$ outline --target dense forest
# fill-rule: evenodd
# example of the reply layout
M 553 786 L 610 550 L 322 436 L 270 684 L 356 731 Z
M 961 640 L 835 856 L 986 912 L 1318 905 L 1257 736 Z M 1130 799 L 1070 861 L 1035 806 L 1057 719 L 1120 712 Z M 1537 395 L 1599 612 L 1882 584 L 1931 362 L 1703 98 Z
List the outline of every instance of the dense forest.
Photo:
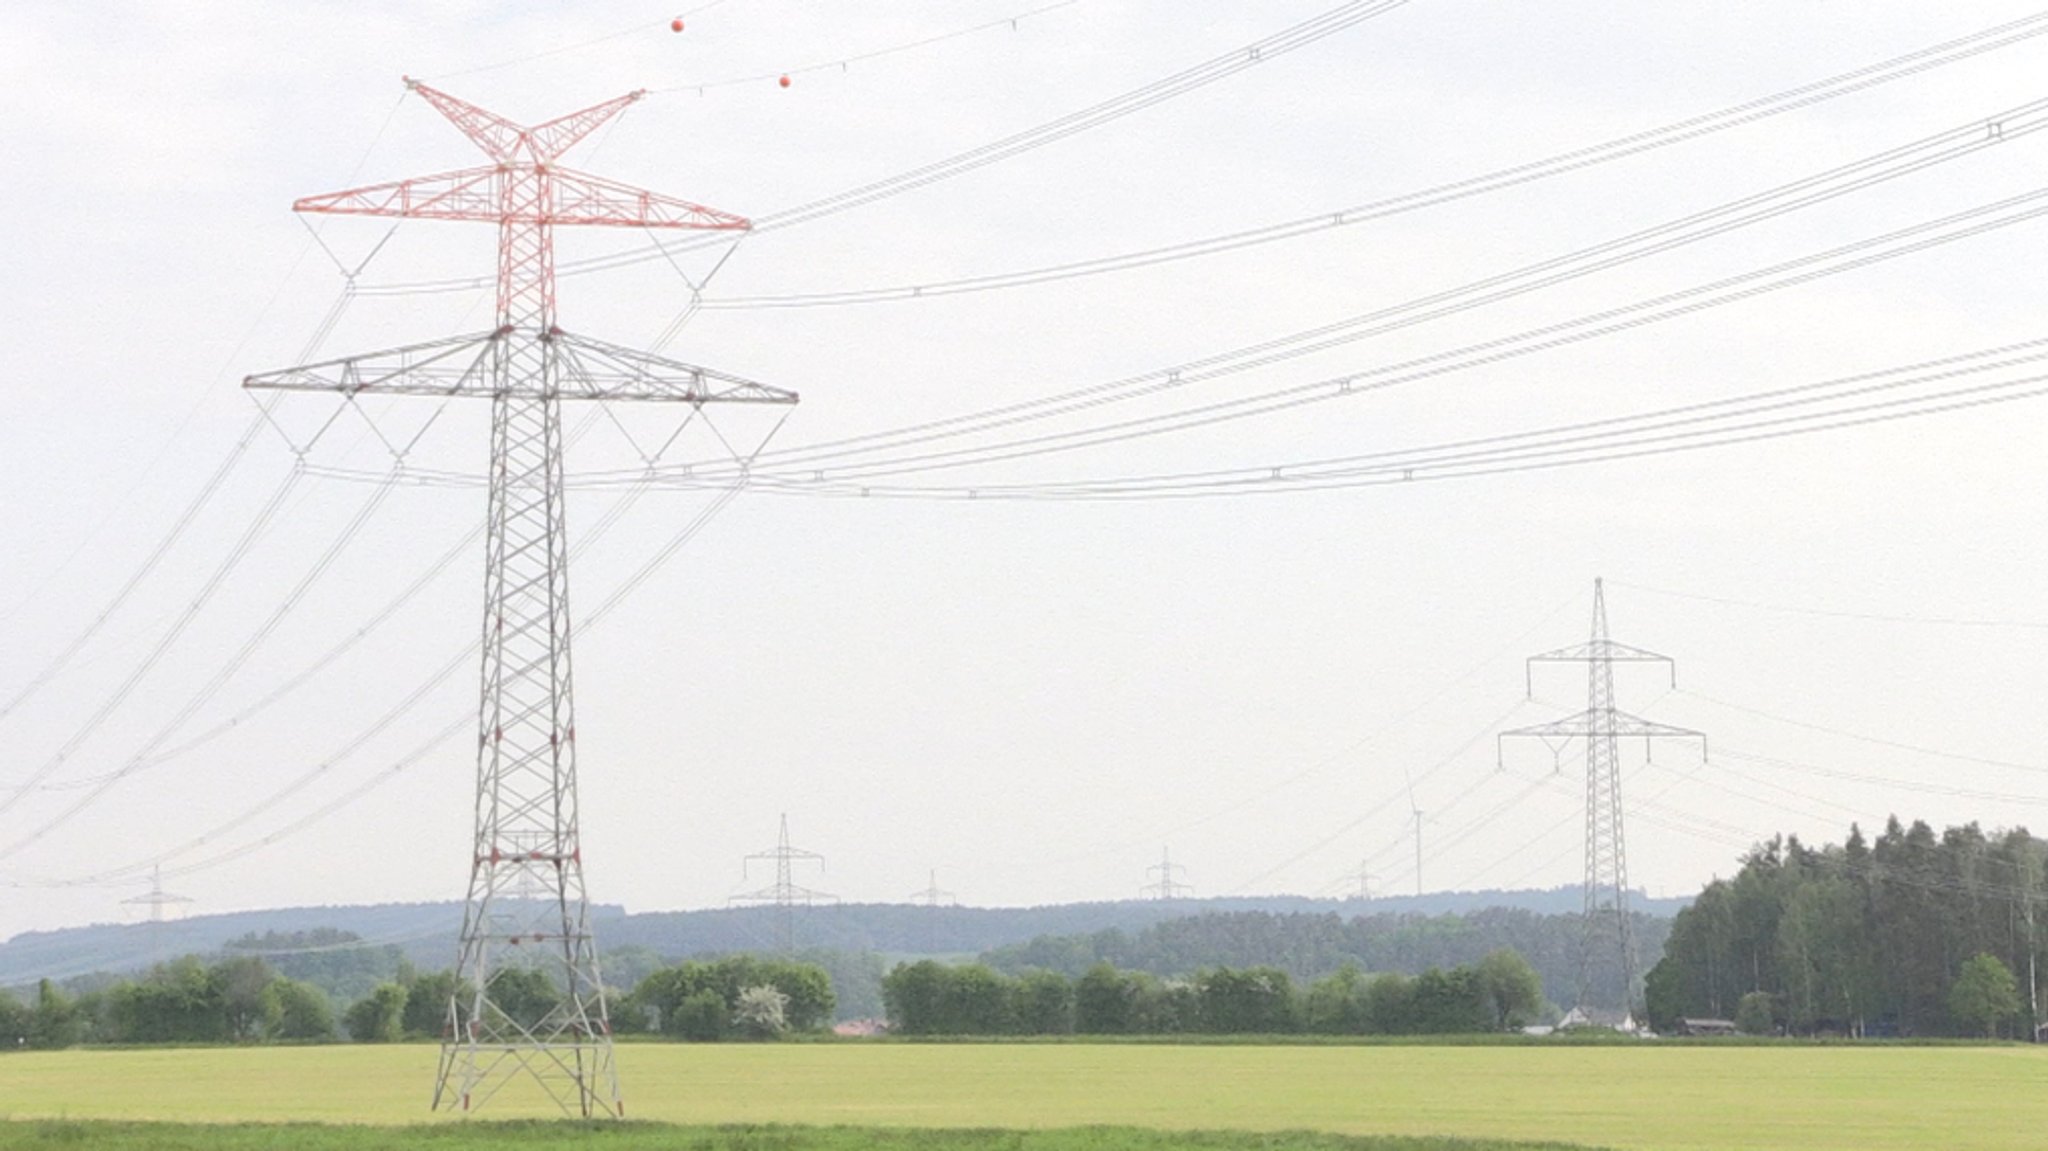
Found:
M 1873 842 L 1854 827 L 1844 843 L 1811 849 L 1794 838 L 1765 843 L 1748 853 L 1734 878 L 1713 882 L 1672 924 L 1663 958 L 1646 977 L 1647 1003 L 1651 1024 L 1666 1028 L 1681 1016 L 1729 1018 L 1746 1005 L 1752 1017 L 1767 1010 L 1769 1026 L 1794 1033 L 1921 1036 L 2007 1034 L 2031 1038 L 2043 957 L 2035 907 L 2048 884 L 2048 846 L 2020 829 L 1988 835 L 1973 823 L 1936 833 L 1923 821 L 1904 826 L 1895 817 Z
M 899 1034 L 956 1036 L 1240 1034 L 1418 1035 L 1499 1032 L 1534 1022 L 1548 1011 L 1536 972 L 1514 951 L 1498 950 L 1467 966 L 1429 969 L 1414 977 L 1392 972 L 1369 976 L 1350 964 L 1302 987 L 1286 971 L 1273 967 L 1209 968 L 1184 979 L 1164 979 L 1146 972 L 1128 972 L 1100 962 L 1073 980 L 1056 971 L 1034 970 L 1012 977 L 982 964 L 944 965 L 929 960 L 896 966 L 883 982 L 891 1030 Z
M 1334 914 L 1216 913 L 1160 922 L 1133 934 L 1114 929 L 1085 935 L 1046 937 L 988 952 L 981 960 L 996 971 L 1014 974 L 1043 969 L 1076 978 L 1099 963 L 1163 977 L 1187 976 L 1210 967 L 1275 967 L 1300 980 L 1319 978 L 1351 965 L 1366 971 L 1414 973 L 1476 964 L 1489 954 L 1504 949 L 1521 954 L 1536 971 L 1549 1000 L 1569 1005 L 1576 997 L 1582 929 L 1580 916 L 1495 908 L 1460 915 L 1376 914 L 1347 918 Z M 1591 974 L 1591 998 L 1595 1007 L 1621 1007 L 1619 964 L 1602 955 Z M 1659 956 L 1672 920 L 1638 914 L 1633 921 L 1645 963 Z

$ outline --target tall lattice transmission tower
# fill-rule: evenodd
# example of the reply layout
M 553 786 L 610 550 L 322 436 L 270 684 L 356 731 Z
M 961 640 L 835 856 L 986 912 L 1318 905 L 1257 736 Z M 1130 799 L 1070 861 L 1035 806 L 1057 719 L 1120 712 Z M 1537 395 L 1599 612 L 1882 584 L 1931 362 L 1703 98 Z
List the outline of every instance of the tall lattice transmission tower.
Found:
M 1193 885 L 1176 880 L 1176 873 L 1184 874 L 1186 870 L 1184 866 L 1171 862 L 1170 848 L 1162 848 L 1162 862 L 1146 869 L 1148 876 L 1156 874 L 1158 879 L 1141 887 L 1141 894 L 1163 901 L 1168 901 L 1186 896 L 1194 891 Z
M 1591 635 L 1586 643 L 1530 656 L 1525 667 L 1526 687 L 1532 698 L 1534 666 L 1540 663 L 1581 663 L 1588 668 L 1588 702 L 1585 711 L 1548 723 L 1499 733 L 1499 743 L 1515 737 L 1539 738 L 1558 756 L 1571 739 L 1585 740 L 1585 860 L 1583 922 L 1575 1005 L 1582 1013 L 1591 1006 L 1596 958 L 1603 946 L 1612 947 L 1620 965 L 1618 998 L 1625 1010 L 1624 1027 L 1632 1027 L 1636 1018 L 1639 957 L 1631 918 L 1619 747 L 1622 737 L 1644 739 L 1646 750 L 1658 738 L 1699 739 L 1705 756 L 1706 738 L 1703 733 L 1655 722 L 1620 710 L 1615 704 L 1614 663 L 1661 663 L 1669 667 L 1672 685 L 1676 686 L 1675 662 L 1663 655 L 1612 640 L 1609 634 L 1603 582 L 1596 577 Z
M 562 154 L 644 95 L 637 91 L 529 128 L 409 79 L 407 86 L 459 128 L 490 160 L 478 167 L 300 199 L 298 212 L 484 222 L 497 226 L 496 322 L 486 331 L 250 376 L 246 388 L 472 398 L 490 403 L 490 449 L 476 787 L 467 902 L 433 1099 L 436 1110 L 479 1107 L 512 1080 L 530 1076 L 568 1114 L 623 1115 L 597 951 L 587 912 L 577 801 L 576 728 L 572 701 L 562 405 L 563 400 L 637 400 L 689 405 L 796 402 L 794 393 L 568 333 L 557 324 L 553 233 L 558 226 L 745 231 L 747 219 L 559 166 Z M 537 966 L 554 982 L 560 1002 L 540 1018 L 517 1016 L 496 1001 L 493 976 L 507 966 Z
M 772 862 L 775 868 L 775 881 L 768 887 L 731 897 L 729 902 L 746 905 L 773 906 L 777 913 L 780 949 L 785 953 L 793 952 L 795 945 L 795 913 L 799 906 L 807 907 L 817 902 L 837 902 L 837 896 L 798 885 L 793 878 L 794 864 L 815 862 L 822 872 L 825 857 L 818 853 L 792 847 L 786 813 L 781 815 L 778 842 L 776 848 L 743 856 L 743 877 L 748 873 L 748 865 L 755 862 Z

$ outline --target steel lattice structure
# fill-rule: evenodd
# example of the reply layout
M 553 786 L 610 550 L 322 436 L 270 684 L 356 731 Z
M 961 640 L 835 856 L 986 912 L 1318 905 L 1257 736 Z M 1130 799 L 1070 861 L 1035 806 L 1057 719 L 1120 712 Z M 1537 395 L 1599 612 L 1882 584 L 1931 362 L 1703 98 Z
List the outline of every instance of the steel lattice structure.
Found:
M 957 906 L 957 898 L 955 893 L 939 888 L 936 881 L 936 872 L 933 868 L 929 873 L 928 886 L 910 894 L 908 898 L 914 903 L 919 903 L 927 907 L 936 909 L 942 906 Z
M 1171 861 L 1169 848 L 1162 848 L 1162 863 L 1148 866 L 1146 870 L 1148 877 L 1156 872 L 1160 879 L 1140 887 L 1141 894 L 1164 901 L 1169 901 L 1192 893 L 1194 885 L 1175 880 L 1176 873 L 1185 873 L 1186 868 Z
M 1631 915 L 1618 744 L 1623 737 L 1644 738 L 1646 745 L 1658 738 L 1698 738 L 1705 756 L 1706 736 L 1699 732 L 1658 723 L 1625 712 L 1616 707 L 1613 674 L 1614 663 L 1662 663 L 1671 669 L 1672 685 L 1676 686 L 1675 662 L 1662 655 L 1610 639 L 1602 580 L 1595 579 L 1592 631 L 1588 642 L 1529 657 L 1524 673 L 1533 696 L 1533 670 L 1537 663 L 1582 663 L 1588 667 L 1588 703 L 1586 711 L 1548 723 L 1502 732 L 1499 741 L 1517 737 L 1538 738 L 1555 750 L 1574 737 L 1586 741 L 1585 863 L 1583 925 L 1575 1008 L 1587 1009 L 1594 957 L 1602 942 L 1611 940 L 1620 961 L 1626 1027 L 1634 1024 L 1639 961 Z
M 729 903 L 757 906 L 766 905 L 776 907 L 780 949 L 787 955 L 795 950 L 795 910 L 798 905 L 807 906 L 819 901 L 836 902 L 837 896 L 798 885 L 793 879 L 793 865 L 798 862 L 816 862 L 822 872 L 825 857 L 818 853 L 793 847 L 790 840 L 786 812 L 780 818 L 777 847 L 743 856 L 743 877 L 747 874 L 748 864 L 757 861 L 773 862 L 777 878 L 771 886 L 756 891 L 730 897 Z
M 249 376 L 245 387 L 376 394 L 476 397 L 491 402 L 490 463 L 474 834 L 466 909 L 433 1100 L 435 1109 L 471 1110 L 516 1078 L 531 1077 L 570 1115 L 623 1115 L 597 950 L 588 919 L 578 818 L 561 402 L 570 399 L 788 404 L 796 394 L 564 332 L 556 323 L 554 230 L 558 225 L 745 231 L 747 219 L 557 166 L 563 153 L 645 94 L 638 91 L 530 128 L 408 79 L 408 85 L 488 155 L 488 165 L 301 199 L 298 212 L 488 222 L 499 229 L 496 324 L 491 331 Z M 541 1018 L 520 1017 L 496 1001 L 493 976 L 510 966 L 544 970 L 561 998 Z
M 165 909 L 170 906 L 193 903 L 193 899 L 187 896 L 166 892 L 161 881 L 161 865 L 152 867 L 151 876 L 151 887 L 149 891 L 120 901 L 123 905 L 146 906 L 149 921 L 153 926 L 161 924 L 165 918 Z

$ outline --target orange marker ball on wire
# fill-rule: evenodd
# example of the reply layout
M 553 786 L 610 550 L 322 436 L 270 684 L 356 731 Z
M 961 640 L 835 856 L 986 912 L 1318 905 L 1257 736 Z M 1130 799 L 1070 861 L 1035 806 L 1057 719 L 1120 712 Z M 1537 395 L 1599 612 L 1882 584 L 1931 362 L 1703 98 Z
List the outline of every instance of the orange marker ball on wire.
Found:
M 681 17 L 673 18 L 670 24 L 672 32 L 679 33 L 684 31 L 685 25 L 684 21 Z
M 780 77 L 778 83 L 780 87 L 786 89 L 791 86 L 791 78 L 786 74 Z

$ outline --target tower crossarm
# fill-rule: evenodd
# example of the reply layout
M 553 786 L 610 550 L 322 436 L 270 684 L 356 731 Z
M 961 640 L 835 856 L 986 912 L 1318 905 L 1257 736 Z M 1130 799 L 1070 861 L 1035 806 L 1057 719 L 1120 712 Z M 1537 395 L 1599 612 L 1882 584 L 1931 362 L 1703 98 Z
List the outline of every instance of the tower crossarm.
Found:
M 648 402 L 794 404 L 798 394 L 718 371 L 559 331 L 546 333 L 501 329 L 493 331 L 348 356 L 245 377 L 246 388 L 384 395 L 582 400 L 627 400 Z M 552 371 L 509 378 L 493 370 L 497 351 L 520 341 L 538 341 Z
M 1530 738 L 1542 740 L 1554 748 L 1571 739 L 1603 736 L 1630 737 L 1652 740 L 1661 738 L 1696 739 L 1700 742 L 1702 758 L 1706 758 L 1708 747 L 1706 735 L 1701 732 L 1658 722 L 1616 709 L 1607 709 L 1598 713 L 1588 710 L 1545 723 L 1503 731 L 1497 734 L 1497 753 L 1503 761 L 1506 741 L 1511 738 Z
M 687 363 L 558 330 L 549 337 L 563 363 L 564 398 L 659 400 L 695 403 L 722 402 L 793 404 L 799 400 L 797 393 Z
M 638 228 L 743 231 L 751 229 L 751 222 L 742 216 L 593 175 L 559 167 L 550 169 L 557 199 L 548 217 L 550 223 Z
M 837 902 L 840 898 L 835 894 L 796 885 L 775 884 L 769 887 L 728 897 L 728 904 L 753 905 L 768 903 L 799 902 L 808 904 L 814 902 Z
M 748 854 L 743 857 L 743 872 L 747 862 L 756 861 L 774 862 L 791 861 L 820 861 L 821 867 L 825 857 L 820 853 L 794 848 L 779 848 L 772 850 Z
M 522 157 L 542 163 L 555 159 L 607 121 L 646 95 L 644 88 L 533 127 L 526 127 L 408 77 L 405 85 L 443 115 L 484 152 L 503 164 Z
M 1672 687 L 1676 688 L 1676 672 L 1675 661 L 1665 655 L 1609 639 L 1602 638 L 1585 643 L 1572 645 L 1528 657 L 1525 664 L 1525 676 L 1527 692 L 1533 699 L 1533 669 L 1538 663 L 1662 663 L 1669 667 Z
M 551 194 L 546 197 L 508 197 L 507 186 L 538 171 L 534 164 L 507 164 L 456 170 L 305 197 L 294 202 L 294 210 L 303 213 L 547 225 L 731 231 L 747 231 L 752 223 L 745 217 L 609 179 L 558 167 L 545 168 Z
M 497 221 L 501 182 L 506 170 L 503 166 L 480 166 L 303 197 L 293 202 L 293 210 L 300 213 L 355 215 L 427 219 Z
M 363 394 L 440 395 L 493 395 L 493 351 L 512 333 L 501 330 L 448 338 L 322 361 L 244 377 L 243 386 L 252 389 L 337 392 L 347 395 Z

